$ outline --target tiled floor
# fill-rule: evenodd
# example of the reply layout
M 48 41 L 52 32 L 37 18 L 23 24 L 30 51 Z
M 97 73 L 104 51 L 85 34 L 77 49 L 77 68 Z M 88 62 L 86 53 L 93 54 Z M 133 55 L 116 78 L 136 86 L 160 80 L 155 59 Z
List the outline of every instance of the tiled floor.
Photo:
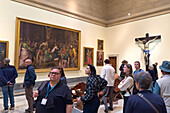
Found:
M 15 99 L 15 107 L 16 105 L 15 110 L 11 110 L 7 113 L 24 113 L 25 111 L 26 108 L 27 110 L 27 102 L 25 98 L 25 95 L 21 96 L 16 96 Z M 109 113 L 122 113 L 123 109 L 122 111 L 123 106 L 122 108 L 123 104 L 123 100 L 121 99 L 117 101 L 119 102 L 118 103 L 114 103 L 114 107 L 113 105 L 114 110 L 113 111 L 109 111 Z M 3 99 L 0 99 L 0 113 L 3 113 L 1 112 L 3 109 Z M 99 112 L 97 113 L 104 113 L 104 105 L 100 105 Z M 73 109 L 73 113 L 78 113 L 78 112 L 77 112 L 74 110 Z M 80 111 L 79 113 L 80 113 L 81 113 Z

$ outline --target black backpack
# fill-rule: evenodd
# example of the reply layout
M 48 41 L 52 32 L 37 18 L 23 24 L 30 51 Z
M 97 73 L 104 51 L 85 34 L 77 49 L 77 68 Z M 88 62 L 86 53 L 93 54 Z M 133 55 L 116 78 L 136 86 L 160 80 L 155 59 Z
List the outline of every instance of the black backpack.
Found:
M 107 85 L 107 81 L 104 79 L 99 76 L 101 75 L 97 75 L 97 78 L 96 76 L 98 83 L 97 81 L 98 85 L 98 88 L 99 92 L 103 90 Z

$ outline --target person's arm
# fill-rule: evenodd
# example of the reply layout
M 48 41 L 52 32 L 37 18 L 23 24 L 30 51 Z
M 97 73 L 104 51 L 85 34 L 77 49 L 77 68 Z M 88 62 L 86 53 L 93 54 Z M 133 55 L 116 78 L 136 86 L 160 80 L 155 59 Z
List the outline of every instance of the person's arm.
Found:
M 66 113 L 72 113 L 72 105 L 67 104 L 66 107 Z
M 15 67 L 13 67 L 13 76 L 10 80 L 11 83 L 15 82 L 14 81 L 18 76 L 18 75 L 17 71 Z
M 32 66 L 29 70 L 29 72 L 30 76 L 31 76 L 29 81 L 32 83 L 36 80 L 36 76 L 35 71 L 33 67 Z
M 39 91 L 37 89 L 35 92 L 34 90 L 33 97 L 35 98 L 39 96 Z
M 122 91 L 126 91 L 127 89 L 128 88 L 132 86 L 133 82 L 133 78 L 132 77 L 128 77 L 128 79 L 127 77 L 125 81 L 122 80 L 118 86 L 118 88 Z
M 160 88 L 157 82 L 155 82 L 155 84 L 154 88 L 153 93 L 156 94 L 160 95 Z
M 101 75 L 100 73 L 101 78 L 105 78 L 106 74 L 106 72 L 105 68 L 102 68 Z
M 0 82 L 3 82 L 7 84 L 8 81 L 7 80 L 4 76 L 1 69 L 0 70 Z
M 91 99 L 95 94 L 96 87 L 95 86 L 95 81 L 91 78 L 87 80 L 86 86 L 87 90 L 86 88 L 86 92 L 84 96 L 85 97 L 81 97 L 81 101 L 85 102 Z M 87 88 L 87 86 L 88 86 L 88 87 Z

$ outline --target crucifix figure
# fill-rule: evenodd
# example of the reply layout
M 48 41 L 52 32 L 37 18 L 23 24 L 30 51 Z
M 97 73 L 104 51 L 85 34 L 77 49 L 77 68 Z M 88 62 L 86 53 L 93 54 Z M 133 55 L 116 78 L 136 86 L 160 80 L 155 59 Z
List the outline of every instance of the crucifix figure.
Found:
M 149 44 L 156 40 L 161 39 L 161 36 L 160 35 L 156 36 L 151 36 L 150 38 L 148 33 L 147 32 L 146 37 L 139 38 L 135 38 L 135 41 L 138 43 L 144 54 L 144 59 L 146 67 L 146 72 L 148 70 L 149 62 L 150 53 L 149 48 Z

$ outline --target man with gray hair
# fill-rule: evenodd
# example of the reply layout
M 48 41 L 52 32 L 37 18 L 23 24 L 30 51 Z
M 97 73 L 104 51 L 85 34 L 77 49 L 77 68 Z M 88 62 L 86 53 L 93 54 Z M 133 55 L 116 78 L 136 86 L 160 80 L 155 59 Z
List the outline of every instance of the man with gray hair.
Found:
M 139 91 L 136 95 L 132 95 L 128 100 L 125 110 L 125 113 L 167 113 L 164 101 L 163 100 L 160 95 L 153 94 L 152 92 L 148 90 L 152 81 L 152 78 L 148 72 L 140 72 L 136 74 L 134 78 L 136 87 Z
M 29 113 L 33 113 L 33 101 L 34 103 L 33 94 L 33 86 L 35 85 L 36 75 L 34 68 L 32 65 L 32 63 L 31 59 L 27 59 L 26 58 L 25 63 L 26 68 L 27 66 L 26 71 L 24 79 L 25 92 L 26 98 L 28 102 L 28 109 L 25 110 L 25 112 Z
M 7 112 L 8 110 L 8 96 L 9 94 L 10 102 L 10 110 L 14 110 L 14 106 L 15 106 L 14 102 L 13 87 L 14 89 L 15 80 L 18 76 L 18 74 L 15 67 L 11 65 L 9 65 L 10 61 L 10 59 L 9 58 L 5 58 L 3 61 L 4 65 L 0 67 L 0 69 L 1 81 L 0 79 L 3 94 L 3 98 L 4 108 L 3 112 Z

